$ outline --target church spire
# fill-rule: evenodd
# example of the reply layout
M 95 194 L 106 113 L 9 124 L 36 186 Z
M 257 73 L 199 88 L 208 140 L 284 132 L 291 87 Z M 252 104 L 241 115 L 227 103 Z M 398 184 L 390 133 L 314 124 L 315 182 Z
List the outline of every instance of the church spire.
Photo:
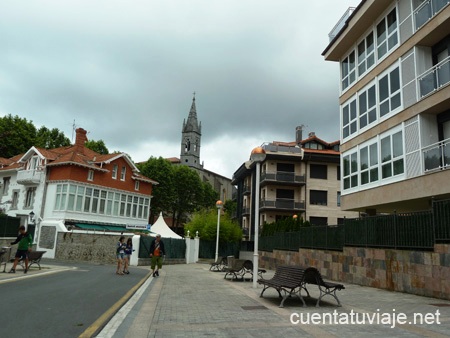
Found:
M 195 92 L 194 92 L 191 106 L 188 118 L 186 122 L 183 122 L 183 132 L 196 132 L 200 134 L 201 134 L 201 123 L 198 123 L 197 116 L 195 98 Z
M 197 168 L 201 168 L 200 159 L 201 133 L 201 123 L 198 122 L 197 117 L 195 97 L 195 92 L 194 92 L 191 106 L 187 120 L 183 120 L 182 134 L 180 159 L 182 164 Z

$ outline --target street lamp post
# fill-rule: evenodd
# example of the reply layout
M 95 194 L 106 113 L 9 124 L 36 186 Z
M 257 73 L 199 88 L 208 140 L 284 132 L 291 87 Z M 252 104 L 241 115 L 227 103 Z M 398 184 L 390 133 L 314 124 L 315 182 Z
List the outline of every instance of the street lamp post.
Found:
M 253 279 L 253 288 L 257 288 L 257 282 L 259 263 L 258 241 L 259 239 L 259 229 L 260 215 L 259 211 L 260 195 L 260 167 L 261 163 L 265 160 L 266 155 L 264 150 L 262 147 L 258 147 L 253 149 L 251 153 L 250 160 L 256 164 L 256 170 L 255 195 L 255 200 L 254 223 L 254 240 Z
M 217 263 L 218 259 L 219 240 L 220 221 L 220 214 L 223 204 L 224 203 L 220 200 L 219 199 L 216 203 L 217 211 L 218 209 L 217 224 L 217 228 L 216 241 L 216 245 L 215 260 Z

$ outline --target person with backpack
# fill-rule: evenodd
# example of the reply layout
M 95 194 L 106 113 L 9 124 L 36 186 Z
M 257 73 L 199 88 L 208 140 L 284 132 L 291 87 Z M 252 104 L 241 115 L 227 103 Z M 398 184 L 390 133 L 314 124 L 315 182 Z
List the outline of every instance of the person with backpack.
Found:
M 25 264 L 25 268 L 24 273 L 27 273 L 29 260 L 28 257 L 28 252 L 31 251 L 32 246 L 33 242 L 32 237 L 26 230 L 25 226 L 19 226 L 19 234 L 14 242 L 9 243 L 12 245 L 18 244 L 18 248 L 15 255 L 15 259 L 12 267 L 9 273 L 14 273 L 17 265 L 20 259 L 24 260 Z
M 159 276 L 159 271 L 162 267 L 163 256 L 165 256 L 165 251 L 164 244 L 161 240 L 161 235 L 157 233 L 155 240 L 152 241 L 150 248 L 151 266 L 153 277 Z

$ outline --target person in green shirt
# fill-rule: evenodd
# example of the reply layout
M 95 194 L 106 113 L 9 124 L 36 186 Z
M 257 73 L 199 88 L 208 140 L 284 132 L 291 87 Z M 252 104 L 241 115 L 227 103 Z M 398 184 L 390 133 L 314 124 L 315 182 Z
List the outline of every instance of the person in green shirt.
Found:
M 33 241 L 31 234 L 27 233 L 25 226 L 19 226 L 19 234 L 14 242 L 9 243 L 12 245 L 18 244 L 18 248 L 15 255 L 15 259 L 12 267 L 9 273 L 14 273 L 17 265 L 20 259 L 23 259 L 25 262 L 25 268 L 24 273 L 27 273 L 29 260 L 28 259 L 28 252 L 31 251 Z

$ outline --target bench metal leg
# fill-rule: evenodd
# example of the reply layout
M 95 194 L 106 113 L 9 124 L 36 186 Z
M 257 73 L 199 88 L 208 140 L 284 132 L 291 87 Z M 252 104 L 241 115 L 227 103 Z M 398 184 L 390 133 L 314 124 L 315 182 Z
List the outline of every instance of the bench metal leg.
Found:
M 335 288 L 330 289 L 324 288 L 319 285 L 320 295 L 317 301 L 316 306 L 317 307 L 319 307 L 320 300 L 326 295 L 330 295 L 335 298 L 335 299 L 337 302 L 337 306 L 340 307 L 342 306 L 336 294 L 337 289 Z

